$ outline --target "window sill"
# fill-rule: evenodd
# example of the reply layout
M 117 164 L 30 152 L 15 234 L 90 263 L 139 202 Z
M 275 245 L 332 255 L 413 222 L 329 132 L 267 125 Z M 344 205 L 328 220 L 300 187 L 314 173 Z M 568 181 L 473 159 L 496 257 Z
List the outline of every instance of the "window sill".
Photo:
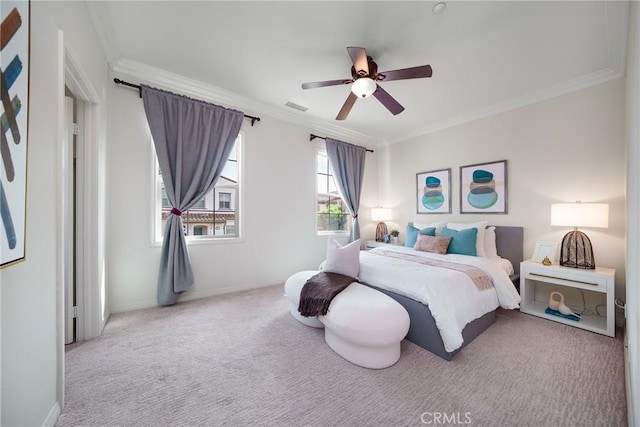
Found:
M 319 236 L 349 236 L 351 232 L 347 231 L 318 231 L 317 234 Z

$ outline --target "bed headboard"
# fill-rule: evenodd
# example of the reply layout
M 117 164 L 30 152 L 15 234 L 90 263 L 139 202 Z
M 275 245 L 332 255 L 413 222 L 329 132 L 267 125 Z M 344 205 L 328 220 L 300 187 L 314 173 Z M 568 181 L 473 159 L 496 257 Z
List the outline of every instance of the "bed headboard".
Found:
M 523 227 L 507 226 L 495 226 L 496 230 L 496 241 L 497 251 L 500 256 L 509 260 L 512 264 L 516 274 L 519 274 L 520 270 L 520 264 L 523 260 Z
M 496 230 L 496 241 L 497 253 L 502 257 L 509 260 L 513 266 L 515 274 L 519 274 L 520 270 L 520 264 L 523 260 L 523 227 L 511 226 L 495 226 Z M 409 222 L 409 225 L 413 225 L 413 222 Z

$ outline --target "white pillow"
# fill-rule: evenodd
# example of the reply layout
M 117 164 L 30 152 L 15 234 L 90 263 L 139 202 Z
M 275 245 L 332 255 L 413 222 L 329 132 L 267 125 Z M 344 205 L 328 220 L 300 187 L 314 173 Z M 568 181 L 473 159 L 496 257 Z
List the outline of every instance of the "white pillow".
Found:
M 447 226 L 447 222 L 445 221 L 440 221 L 442 222 L 437 222 L 429 224 L 427 223 L 415 222 L 414 221 L 413 226 L 421 230 L 425 228 L 432 227 L 436 228 L 435 232 L 436 236 L 438 236 L 442 234 L 442 230 Z
M 497 254 L 496 237 L 495 228 L 496 227 L 492 226 L 485 229 L 485 236 L 484 243 L 485 253 L 487 258 L 497 259 L 501 257 Z
M 326 272 L 341 274 L 350 277 L 357 278 L 359 274 L 359 265 L 360 239 L 359 239 L 342 247 L 334 238 L 329 238 L 327 246 L 327 259 L 324 265 L 323 271 Z
M 487 225 L 487 221 L 480 221 L 473 223 L 459 223 L 451 222 L 447 223 L 447 228 L 454 230 L 462 230 L 472 228 L 477 228 L 476 251 L 476 256 L 481 257 L 486 257 L 485 246 L 485 229 Z

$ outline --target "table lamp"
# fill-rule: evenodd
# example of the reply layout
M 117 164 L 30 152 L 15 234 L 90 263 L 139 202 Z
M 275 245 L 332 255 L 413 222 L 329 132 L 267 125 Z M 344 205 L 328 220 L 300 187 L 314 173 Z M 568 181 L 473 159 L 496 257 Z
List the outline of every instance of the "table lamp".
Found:
M 590 241 L 586 234 L 578 231 L 578 227 L 608 228 L 608 220 L 609 208 L 608 204 L 592 203 L 560 203 L 551 205 L 551 226 L 573 226 L 574 230 L 566 234 L 562 240 L 560 256 L 560 266 L 587 269 L 595 269 L 595 264 L 592 246 Z
M 388 230 L 386 225 L 384 222 L 392 219 L 391 209 L 387 208 L 372 208 L 371 217 L 373 221 L 380 221 L 377 226 L 376 231 L 376 241 L 380 242 L 384 242 L 384 236 L 388 234 Z

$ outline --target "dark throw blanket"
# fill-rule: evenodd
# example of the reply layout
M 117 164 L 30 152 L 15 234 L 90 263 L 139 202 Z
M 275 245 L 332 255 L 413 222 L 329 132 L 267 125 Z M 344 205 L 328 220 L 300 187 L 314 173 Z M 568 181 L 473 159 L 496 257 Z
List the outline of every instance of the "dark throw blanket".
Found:
M 329 306 L 333 298 L 350 284 L 356 281 L 354 278 L 335 273 L 329 273 L 321 272 L 308 279 L 301 291 L 298 310 L 303 317 L 310 317 L 327 314 Z

